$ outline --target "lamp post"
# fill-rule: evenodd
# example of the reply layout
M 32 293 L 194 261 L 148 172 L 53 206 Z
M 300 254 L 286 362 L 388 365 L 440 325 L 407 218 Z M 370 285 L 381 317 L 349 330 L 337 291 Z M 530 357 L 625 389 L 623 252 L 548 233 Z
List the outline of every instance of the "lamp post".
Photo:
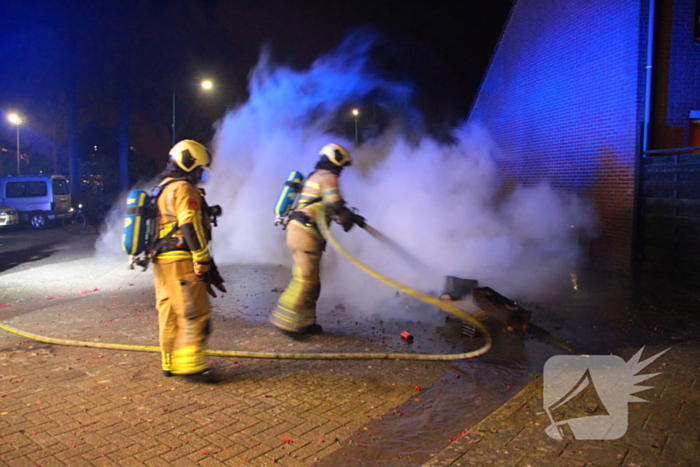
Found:
M 357 147 L 358 143 L 358 125 L 359 109 L 355 108 L 351 110 L 355 120 L 355 144 Z
M 20 139 L 19 132 L 20 126 L 24 121 L 17 113 L 12 113 L 7 116 L 9 121 L 16 126 L 16 139 L 17 161 L 17 175 L 21 174 L 20 173 Z
M 176 138 L 176 96 L 177 92 L 183 89 L 188 88 L 194 86 L 200 86 L 202 89 L 209 90 L 213 88 L 213 82 L 210 80 L 204 80 L 199 83 L 195 84 L 190 84 L 173 90 L 172 97 L 172 124 L 171 128 L 172 138 L 172 146 L 176 145 L 175 144 Z

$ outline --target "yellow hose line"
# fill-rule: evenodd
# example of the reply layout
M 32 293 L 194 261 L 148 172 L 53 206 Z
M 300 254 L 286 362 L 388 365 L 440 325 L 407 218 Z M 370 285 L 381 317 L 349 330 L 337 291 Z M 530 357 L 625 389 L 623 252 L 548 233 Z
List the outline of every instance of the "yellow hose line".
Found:
M 73 340 L 54 338 L 38 335 L 17 329 L 0 323 L 0 329 L 24 337 L 37 341 L 51 344 L 97 348 L 111 349 L 116 350 L 144 351 L 151 352 L 160 352 L 160 348 L 152 346 L 145 346 L 107 343 L 98 342 Z
M 473 358 L 484 354 L 490 350 L 492 345 L 492 340 L 488 331 L 482 323 L 464 311 L 446 301 L 440 300 L 398 283 L 384 276 L 370 268 L 351 255 L 345 249 L 335 238 L 331 233 L 324 209 L 319 209 L 317 223 L 322 234 L 327 241 L 343 256 L 364 272 L 374 278 L 399 291 L 430 305 L 432 305 L 470 324 L 478 330 L 483 335 L 485 342 L 483 346 L 477 350 L 465 353 L 448 355 L 450 360 L 459 359 Z M 446 360 L 449 358 L 442 358 Z
M 205 355 L 223 357 L 274 359 L 341 360 L 379 359 L 394 360 L 454 360 L 466 358 L 465 354 L 422 354 L 400 353 L 292 353 L 233 351 L 205 350 Z M 4 324 L 0 324 L 0 329 L 24 337 L 40 342 L 51 344 L 81 347 L 109 349 L 114 350 L 153 352 L 160 352 L 160 348 L 155 346 L 147 346 L 107 343 L 53 338 L 30 333 L 13 328 Z
M 483 324 L 462 310 L 447 302 L 439 300 L 397 283 L 372 270 L 348 253 L 331 234 L 326 222 L 325 213 L 320 209 L 319 222 L 320 230 L 328 242 L 341 254 L 359 268 L 376 279 L 412 297 L 434 306 L 474 326 L 484 336 L 485 344 L 480 348 L 471 352 L 452 354 L 387 353 L 289 353 L 205 350 L 205 354 L 211 356 L 245 358 L 274 359 L 338 360 L 354 360 L 369 359 L 443 361 L 473 358 L 484 354 L 490 350 L 492 343 L 491 337 Z M 160 348 L 156 346 L 149 346 L 107 343 L 54 338 L 38 335 L 17 329 L 0 323 L 0 329 L 33 340 L 50 344 L 94 348 L 129 351 L 160 352 Z

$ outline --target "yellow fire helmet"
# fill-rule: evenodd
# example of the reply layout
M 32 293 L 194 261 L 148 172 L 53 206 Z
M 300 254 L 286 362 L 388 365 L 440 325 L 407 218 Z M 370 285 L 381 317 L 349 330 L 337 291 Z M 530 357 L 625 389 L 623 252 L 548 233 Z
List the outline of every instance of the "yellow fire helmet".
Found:
M 192 172 L 195 168 L 200 167 L 208 169 L 211 159 L 210 154 L 204 145 L 192 140 L 183 140 L 176 144 L 170 151 L 170 159 L 179 167 L 186 172 Z
M 337 144 L 331 143 L 323 147 L 319 153 L 320 156 L 325 156 L 334 164 L 340 167 L 350 166 L 352 163 L 349 153 L 345 148 Z

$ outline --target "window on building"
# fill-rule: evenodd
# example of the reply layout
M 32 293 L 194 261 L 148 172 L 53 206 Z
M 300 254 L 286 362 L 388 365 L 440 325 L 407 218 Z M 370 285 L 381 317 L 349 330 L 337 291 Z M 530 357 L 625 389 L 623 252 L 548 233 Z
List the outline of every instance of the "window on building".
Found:
M 694 39 L 696 42 L 700 42 L 700 0 L 696 0 L 695 12 L 694 21 Z
M 700 111 L 694 110 L 690 112 L 689 120 L 688 135 L 688 147 L 700 147 Z M 695 153 L 699 153 L 696 150 Z

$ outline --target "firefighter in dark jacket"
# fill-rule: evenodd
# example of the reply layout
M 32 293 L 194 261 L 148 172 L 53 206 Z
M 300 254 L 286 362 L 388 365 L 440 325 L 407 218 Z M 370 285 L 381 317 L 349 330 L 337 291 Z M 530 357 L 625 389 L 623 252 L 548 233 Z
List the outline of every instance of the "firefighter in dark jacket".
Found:
M 157 202 L 158 214 L 157 241 L 153 261 L 154 281 L 159 323 L 159 338 L 164 376 L 180 375 L 197 382 L 213 382 L 216 378 L 204 359 L 204 346 L 209 330 L 210 308 L 208 295 L 212 284 L 224 292 L 221 276 L 211 274 L 213 263 L 208 246 L 207 213 L 203 211 L 207 205 L 197 186 L 210 163 L 210 154 L 204 146 L 192 140 L 182 140 L 171 149 L 169 163 L 163 174 L 163 179 L 153 192 L 160 191 Z
M 338 178 L 344 167 L 351 165 L 351 159 L 347 150 L 338 144 L 328 144 L 318 153 L 321 157 L 316 165 L 315 170 L 307 179 L 303 185 L 297 206 L 291 215 L 287 226 L 286 243 L 292 254 L 293 259 L 292 280 L 280 297 L 269 318 L 272 325 L 289 334 L 312 334 L 322 332 L 322 327 L 316 323 L 316 303 L 320 293 L 320 263 L 325 244 L 316 224 L 318 210 L 327 209 L 330 219 L 340 223 L 346 232 L 361 218 L 347 208 L 339 190 Z

